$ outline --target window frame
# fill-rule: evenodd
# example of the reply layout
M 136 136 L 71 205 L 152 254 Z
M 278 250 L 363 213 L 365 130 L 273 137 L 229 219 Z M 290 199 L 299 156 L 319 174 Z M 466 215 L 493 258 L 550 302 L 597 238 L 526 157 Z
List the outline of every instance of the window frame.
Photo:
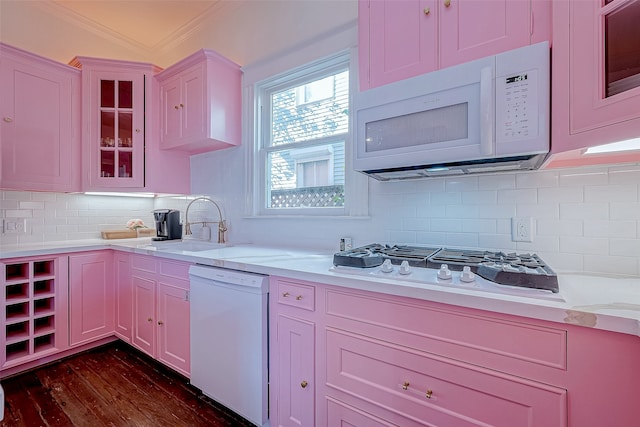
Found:
M 254 127 L 254 151 L 252 160 L 254 173 L 253 186 L 253 216 L 314 216 L 327 217 L 359 215 L 362 209 L 354 209 L 355 204 L 351 200 L 355 201 L 366 210 L 367 199 L 361 196 L 356 199 L 355 195 L 362 192 L 353 191 L 356 182 L 367 182 L 357 178 L 351 164 L 352 155 L 353 103 L 353 93 L 357 86 L 354 69 L 357 63 L 352 52 L 346 51 L 297 67 L 256 83 L 253 89 L 253 100 L 255 104 Z M 265 134 L 271 134 L 271 112 L 270 108 L 271 94 L 298 85 L 303 85 L 313 79 L 331 75 L 345 69 L 349 70 L 349 124 L 347 132 L 343 134 L 313 139 L 312 142 L 307 141 L 282 145 L 266 146 Z M 339 207 L 291 208 L 275 208 L 267 207 L 269 170 L 267 165 L 269 153 L 285 148 L 291 150 L 323 145 L 344 140 L 345 160 L 344 205 Z

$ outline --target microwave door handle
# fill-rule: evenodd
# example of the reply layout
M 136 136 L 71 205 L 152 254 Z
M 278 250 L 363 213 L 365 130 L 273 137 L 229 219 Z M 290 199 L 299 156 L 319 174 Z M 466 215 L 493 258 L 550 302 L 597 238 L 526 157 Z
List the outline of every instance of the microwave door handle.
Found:
M 492 73 L 492 67 L 485 67 L 481 69 L 480 84 L 480 146 L 481 154 L 487 156 L 494 154 L 493 136 L 494 108 L 494 93 Z

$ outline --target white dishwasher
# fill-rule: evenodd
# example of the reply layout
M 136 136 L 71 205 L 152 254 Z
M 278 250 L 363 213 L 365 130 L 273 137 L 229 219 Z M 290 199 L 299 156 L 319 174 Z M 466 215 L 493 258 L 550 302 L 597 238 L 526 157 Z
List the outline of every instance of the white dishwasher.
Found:
M 191 291 L 190 324 L 191 383 L 206 395 L 259 426 L 267 425 L 268 420 L 268 355 L 267 334 L 268 278 L 261 275 L 201 265 L 192 265 L 189 270 Z

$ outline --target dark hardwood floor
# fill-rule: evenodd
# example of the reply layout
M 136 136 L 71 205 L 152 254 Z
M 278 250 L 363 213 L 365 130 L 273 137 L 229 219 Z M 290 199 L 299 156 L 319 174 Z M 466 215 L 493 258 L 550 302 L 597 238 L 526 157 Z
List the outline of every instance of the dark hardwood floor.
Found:
M 188 383 L 187 379 L 125 344 L 117 342 L 2 381 L 6 400 L 4 421 L 0 422 L 1 427 L 74 426 L 164 426 L 249 426 L 253 425 L 236 414 L 212 401 Z

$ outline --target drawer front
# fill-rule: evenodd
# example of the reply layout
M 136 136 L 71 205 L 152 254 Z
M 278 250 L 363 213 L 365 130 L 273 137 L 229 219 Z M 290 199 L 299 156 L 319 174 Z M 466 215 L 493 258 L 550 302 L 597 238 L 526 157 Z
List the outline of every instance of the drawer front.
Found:
M 159 262 L 159 271 L 161 275 L 165 276 L 179 279 L 184 280 L 189 280 L 189 268 L 191 264 L 186 262 L 169 261 L 163 260 Z
M 278 292 L 278 303 L 299 308 L 310 311 L 315 311 L 315 286 L 307 285 L 295 282 L 286 281 L 278 279 L 276 281 L 276 285 Z
M 327 426 L 356 426 L 379 427 L 392 427 L 397 426 L 397 424 L 393 424 L 382 419 L 343 403 L 328 397 L 327 400 Z M 404 421 L 402 425 L 406 427 L 411 426 L 416 426 L 419 424 L 412 423 L 408 420 L 402 420 Z
M 155 258 L 151 256 L 137 255 L 131 255 L 131 268 L 134 269 L 154 273 L 156 272 L 156 262 Z
M 327 385 L 392 412 L 422 422 L 430 426 L 449 426 L 558 427 L 567 426 L 567 415 L 566 390 L 534 382 L 394 345 L 337 330 L 326 329 L 327 353 Z
M 538 365 L 566 371 L 566 351 L 567 339 L 565 330 L 539 326 L 459 311 L 436 307 L 420 301 L 395 300 L 368 295 L 329 289 L 326 298 L 326 312 L 334 317 L 330 322 L 342 328 L 355 331 L 364 335 L 373 336 L 409 347 L 436 353 L 500 370 L 505 370 L 528 376 L 527 367 Z

